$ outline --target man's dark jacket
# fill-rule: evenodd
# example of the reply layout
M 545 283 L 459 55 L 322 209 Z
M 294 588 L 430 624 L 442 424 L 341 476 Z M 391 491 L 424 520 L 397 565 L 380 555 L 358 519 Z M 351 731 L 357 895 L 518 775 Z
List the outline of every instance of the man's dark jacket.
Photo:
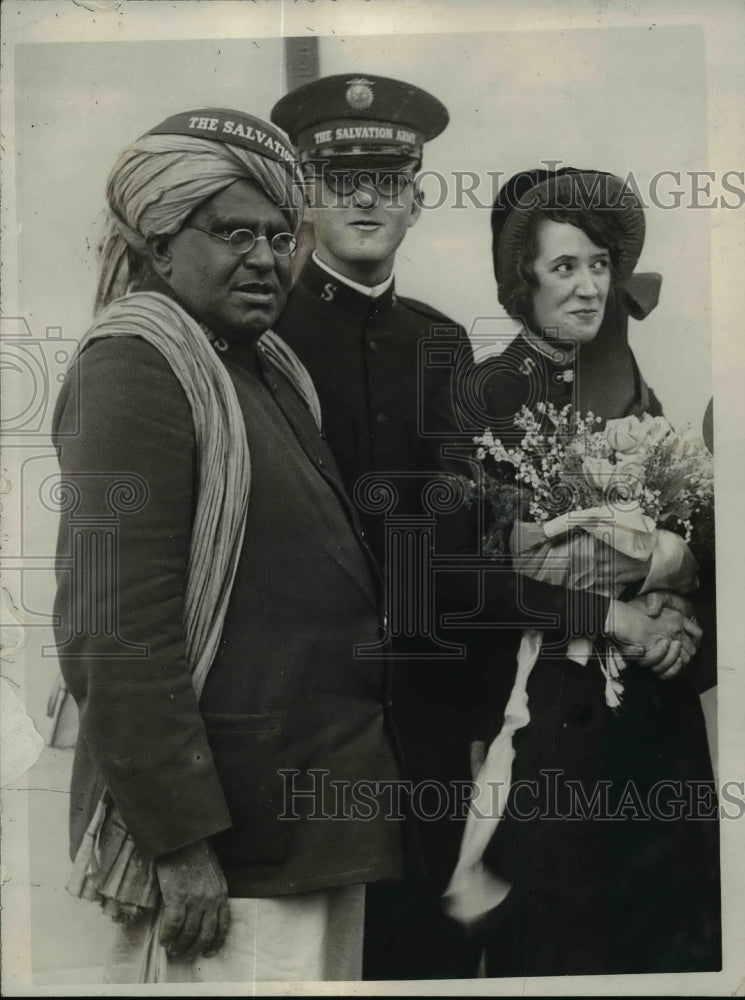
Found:
M 143 858 L 153 858 L 205 837 L 212 837 L 233 896 L 267 896 L 394 877 L 400 872 L 399 825 L 386 819 L 369 789 L 353 820 L 354 797 L 340 805 L 323 781 L 347 782 L 348 790 L 397 777 L 384 719 L 384 657 L 359 658 L 354 647 L 379 642 L 381 596 L 373 561 L 365 547 L 331 455 L 294 387 L 264 358 L 253 359 L 253 349 L 230 347 L 222 357 L 235 387 L 245 422 L 251 460 L 251 487 L 245 536 L 219 650 L 198 706 L 186 666 L 183 627 L 184 593 L 198 479 L 192 414 L 180 384 L 158 350 L 139 339 L 124 337 L 95 342 L 82 353 L 62 390 L 53 427 L 64 483 L 78 499 L 62 516 L 58 555 L 57 637 L 63 673 L 80 709 L 80 733 L 72 782 L 71 846 L 74 854 L 105 782 Z M 93 563 L 83 564 L 77 545 L 92 553 L 105 530 L 113 529 L 113 594 L 107 594 Z M 111 518 L 111 486 L 118 481 L 141 483 L 142 498 Z M 296 794 L 315 787 L 315 797 Z

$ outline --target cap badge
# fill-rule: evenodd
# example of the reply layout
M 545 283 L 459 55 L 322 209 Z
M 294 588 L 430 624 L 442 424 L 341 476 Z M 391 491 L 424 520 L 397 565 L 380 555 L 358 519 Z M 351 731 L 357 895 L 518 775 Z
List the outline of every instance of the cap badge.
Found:
M 345 96 L 348 104 L 354 109 L 360 111 L 369 108 L 373 102 L 372 81 L 362 78 L 349 79 Z

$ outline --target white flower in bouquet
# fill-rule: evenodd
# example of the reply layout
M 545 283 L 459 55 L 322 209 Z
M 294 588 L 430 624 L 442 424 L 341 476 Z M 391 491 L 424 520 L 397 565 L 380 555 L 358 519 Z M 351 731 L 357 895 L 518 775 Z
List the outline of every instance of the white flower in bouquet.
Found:
M 645 413 L 641 418 L 633 416 L 610 420 L 606 423 L 604 433 L 606 440 L 613 451 L 619 456 L 635 454 L 642 457 L 656 445 L 674 432 L 668 421 L 663 417 L 653 417 Z
M 582 469 L 587 483 L 605 499 L 611 502 L 631 499 L 640 495 L 643 487 L 643 468 L 635 452 L 621 457 L 615 463 L 606 457 L 590 455 L 585 455 L 582 460 Z

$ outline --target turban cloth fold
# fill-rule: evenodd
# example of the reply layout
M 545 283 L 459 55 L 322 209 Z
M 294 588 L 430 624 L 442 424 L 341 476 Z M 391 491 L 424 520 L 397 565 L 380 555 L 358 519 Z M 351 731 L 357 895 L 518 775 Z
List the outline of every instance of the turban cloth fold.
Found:
M 178 232 L 186 220 L 201 204 L 238 180 L 251 180 L 282 210 L 291 232 L 296 233 L 302 220 L 303 208 L 302 180 L 298 172 L 295 177 L 281 164 L 256 152 L 227 143 L 191 136 L 156 134 L 142 137 L 122 152 L 109 175 L 106 192 L 109 211 L 101 247 L 101 271 L 96 298 L 96 311 L 127 292 L 131 281 L 129 248 L 140 257 L 145 258 L 147 238 L 154 235 L 172 235 Z

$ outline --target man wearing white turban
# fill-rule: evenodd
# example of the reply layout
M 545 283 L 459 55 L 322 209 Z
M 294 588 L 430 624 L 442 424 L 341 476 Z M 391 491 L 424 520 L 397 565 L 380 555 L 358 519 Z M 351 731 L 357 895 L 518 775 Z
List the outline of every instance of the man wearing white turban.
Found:
M 400 876 L 399 829 L 385 813 L 386 787 L 398 777 L 384 713 L 385 661 L 362 647 L 379 648 L 382 600 L 377 572 L 318 426 L 318 402 L 309 376 L 294 354 L 270 329 L 287 299 L 296 233 L 302 219 L 302 192 L 293 152 L 282 132 L 244 113 L 212 108 L 174 115 L 123 152 L 106 186 L 109 209 L 94 323 L 82 340 L 60 395 L 52 429 L 61 464 L 63 505 L 58 548 L 57 642 L 64 678 L 79 707 L 80 727 L 71 790 L 72 889 L 126 923 L 106 971 L 109 982 L 359 979 L 365 882 Z

